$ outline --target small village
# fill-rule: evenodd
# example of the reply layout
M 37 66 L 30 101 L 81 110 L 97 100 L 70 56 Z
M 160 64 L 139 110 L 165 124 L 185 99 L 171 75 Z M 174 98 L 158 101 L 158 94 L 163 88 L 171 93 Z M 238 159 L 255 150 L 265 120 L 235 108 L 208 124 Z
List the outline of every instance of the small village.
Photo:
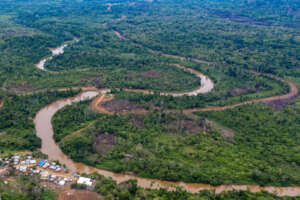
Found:
M 35 175 L 39 176 L 41 182 L 47 182 L 52 183 L 60 187 L 64 186 L 68 184 L 72 184 L 74 183 L 88 187 L 92 187 L 94 182 L 91 178 L 81 176 L 76 173 L 70 174 L 66 168 L 62 166 L 56 161 L 52 161 L 45 159 L 36 159 L 31 155 L 12 155 L 14 156 L 9 156 L 2 158 L 0 156 L 0 179 L 5 179 L 9 169 L 13 169 L 17 172 L 22 173 L 26 175 Z M 4 183 L 8 184 L 8 180 L 5 180 Z

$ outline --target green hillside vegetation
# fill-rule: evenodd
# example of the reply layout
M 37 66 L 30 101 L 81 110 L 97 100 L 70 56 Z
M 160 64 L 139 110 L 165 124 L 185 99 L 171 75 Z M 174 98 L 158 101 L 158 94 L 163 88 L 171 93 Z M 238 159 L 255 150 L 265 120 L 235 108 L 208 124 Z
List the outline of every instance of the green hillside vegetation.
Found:
M 199 113 L 199 119 L 195 121 L 180 114 L 167 114 L 156 111 L 148 113 L 144 116 L 137 115 L 113 116 L 94 114 L 88 109 L 88 102 L 84 102 L 67 107 L 57 113 L 54 117 L 53 122 L 55 133 L 55 138 L 60 142 L 60 146 L 65 153 L 70 155 L 72 159 L 105 169 L 121 172 L 131 171 L 140 176 L 165 180 L 207 183 L 215 185 L 224 184 L 246 184 L 277 185 L 284 186 L 297 184 L 299 180 L 299 164 L 297 131 L 300 125 L 298 119 L 300 102 L 298 101 L 294 104 L 278 110 L 266 105 L 250 105 L 226 111 Z M 206 119 L 212 120 L 225 127 L 231 128 L 235 134 L 229 136 L 224 135 L 208 123 Z M 65 136 L 84 127 L 88 127 L 75 135 Z M 108 141 L 109 145 L 99 142 L 98 137 Z
M 73 159 L 92 166 L 117 172 L 132 172 L 139 176 L 167 180 L 214 184 L 253 184 L 283 186 L 299 185 L 300 179 L 299 129 L 300 101 L 298 97 L 266 104 L 251 104 L 224 111 L 195 113 L 185 117 L 181 109 L 201 107 L 231 105 L 249 100 L 285 94 L 289 91 L 288 85 L 262 74 L 268 73 L 293 82 L 300 87 L 300 0 L 153 0 L 119 0 L 115 1 L 83 0 L 12 0 L 0 2 L 0 102 L 5 102 L 0 109 L 0 152 L 35 150 L 42 145 L 35 132 L 33 118 L 39 109 L 56 100 L 76 95 L 79 91 L 58 92 L 53 90 L 78 86 L 93 86 L 99 88 L 111 88 L 116 99 L 147 110 L 147 114 L 107 115 L 94 113 L 89 106 L 90 100 L 68 106 L 56 113 L 52 121 L 55 133 L 54 137 L 63 151 Z M 109 199 L 282 199 L 266 193 L 230 192 L 218 195 L 208 192 L 193 195 L 182 191 L 167 192 L 163 190 L 155 191 L 138 188 L 132 181 L 119 185 L 110 180 L 100 178 L 95 190 Z M 201 72 L 215 81 L 214 89 L 209 93 L 183 97 L 161 96 L 158 91 L 189 91 L 199 87 L 199 79 L 194 75 L 171 65 L 175 63 Z M 29 193 L 7 190 L 0 181 L 0 199 L 39 199 Z M 42 59 L 51 55 L 50 49 L 68 43 L 64 53 L 47 62 L 45 66 L 48 71 L 39 70 L 35 65 Z M 124 88 L 155 90 L 154 95 L 126 92 Z M 177 114 L 168 113 L 166 109 L 178 109 Z M 113 31 L 118 31 L 123 37 L 119 37 Z M 261 73 L 255 76 L 250 70 Z M 173 56 L 185 57 L 180 59 Z
M 3 107 L 0 110 L 0 151 L 3 152 L 10 151 L 14 151 L 35 150 L 41 146 L 40 139 L 36 135 L 34 127 L 33 119 L 36 113 L 43 107 L 51 103 L 56 100 L 67 97 L 73 96 L 79 92 L 77 91 L 70 91 L 63 92 L 52 92 L 50 91 L 42 93 L 38 93 L 30 95 L 19 96 L 12 94 L 6 94 Z

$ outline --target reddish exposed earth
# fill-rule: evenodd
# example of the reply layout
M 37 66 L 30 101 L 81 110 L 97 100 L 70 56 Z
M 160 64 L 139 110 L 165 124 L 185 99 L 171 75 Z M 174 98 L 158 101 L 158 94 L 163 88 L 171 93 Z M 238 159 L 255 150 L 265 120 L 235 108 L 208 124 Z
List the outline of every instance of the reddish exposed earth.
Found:
M 59 193 L 58 198 L 58 200 L 104 200 L 105 198 L 95 192 L 87 191 L 89 190 L 83 190 L 67 189 L 68 190 L 63 190 Z

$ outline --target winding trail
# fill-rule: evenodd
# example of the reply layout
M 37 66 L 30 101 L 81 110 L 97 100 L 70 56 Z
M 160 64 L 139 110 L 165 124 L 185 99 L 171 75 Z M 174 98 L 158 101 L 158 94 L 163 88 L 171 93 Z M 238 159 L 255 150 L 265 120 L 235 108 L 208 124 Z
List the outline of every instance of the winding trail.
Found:
M 65 164 L 70 170 L 70 175 L 74 172 L 89 173 L 96 172 L 106 177 L 110 177 L 118 183 L 128 180 L 133 179 L 137 180 L 137 184 L 139 187 L 155 189 L 164 188 L 172 190 L 179 186 L 186 190 L 187 192 L 196 193 L 202 190 L 208 190 L 212 189 L 219 193 L 232 190 L 248 190 L 252 192 L 265 191 L 273 193 L 279 196 L 300 196 L 300 187 L 277 187 L 269 186 L 263 187 L 256 185 L 226 185 L 214 186 L 206 184 L 191 183 L 177 182 L 163 181 L 155 179 L 142 178 L 129 174 L 115 173 L 105 170 L 98 169 L 81 163 L 75 162 L 62 152 L 58 145 L 55 142 L 53 138 L 53 128 L 51 122 L 51 120 L 55 113 L 67 105 L 86 99 L 94 99 L 91 104 L 91 107 L 101 113 L 111 114 L 100 105 L 107 99 L 107 95 L 110 91 L 110 89 L 97 90 L 96 88 L 82 87 L 83 92 L 74 97 L 59 100 L 41 109 L 36 115 L 34 121 L 37 135 L 42 141 L 42 146 L 41 151 L 49 156 L 49 159 L 59 160 L 61 164 Z M 212 107 L 188 109 L 184 110 L 184 113 L 190 113 L 198 111 L 215 111 L 228 109 L 247 104 L 261 102 L 268 102 L 276 100 L 283 100 L 298 96 L 298 88 L 291 82 L 269 74 L 263 74 L 265 75 L 281 81 L 284 83 L 289 85 L 290 89 L 289 93 L 282 95 L 260 99 L 252 100 L 232 105 L 221 107 Z M 188 95 L 193 96 L 202 93 L 210 92 L 213 88 L 213 82 L 208 77 L 197 71 L 177 64 L 173 66 L 192 73 L 201 79 L 201 86 L 195 90 L 188 92 L 162 92 L 161 95 L 171 95 L 177 97 L 177 96 Z M 164 54 L 162 55 L 183 60 L 192 60 L 199 63 L 212 64 L 208 62 L 196 59 L 190 59 L 178 56 Z M 148 93 L 153 93 L 153 91 L 147 90 L 138 90 L 126 89 L 130 91 Z M 118 32 L 114 32 L 120 38 L 128 40 Z M 162 54 L 163 53 L 149 50 L 151 52 Z M 45 62 L 41 61 L 41 66 L 44 66 Z M 112 100 L 114 96 L 110 96 L 108 99 Z M 172 112 L 175 110 L 170 110 L 167 112 Z M 64 88 L 60 90 L 67 90 Z M 78 90 L 81 87 L 77 87 Z

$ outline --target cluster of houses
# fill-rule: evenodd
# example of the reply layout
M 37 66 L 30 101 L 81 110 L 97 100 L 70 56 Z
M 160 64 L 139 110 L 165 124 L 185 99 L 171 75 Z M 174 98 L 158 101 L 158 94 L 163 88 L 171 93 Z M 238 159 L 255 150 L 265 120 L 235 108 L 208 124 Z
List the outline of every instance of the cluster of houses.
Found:
M 66 184 L 75 182 L 78 184 L 80 184 L 88 186 L 92 186 L 93 184 L 93 180 L 89 178 L 80 176 L 75 173 L 72 175 L 68 175 L 71 176 L 67 178 L 68 174 L 64 173 L 63 167 L 58 164 L 55 162 L 51 162 L 47 160 L 39 160 L 33 159 L 33 157 L 29 155 L 29 156 L 22 157 L 19 155 L 15 155 L 11 157 L 1 158 L 0 159 L 0 165 L 5 166 L 13 165 L 14 168 L 21 173 L 32 174 L 40 175 L 41 182 L 42 181 L 48 181 L 56 184 L 60 186 L 64 186 Z
M 46 160 L 43 160 L 39 161 L 39 166 L 43 168 L 43 169 L 47 169 L 47 168 L 54 171 L 59 172 L 62 170 L 62 167 L 56 163 L 55 162 L 51 162 L 51 163 Z

